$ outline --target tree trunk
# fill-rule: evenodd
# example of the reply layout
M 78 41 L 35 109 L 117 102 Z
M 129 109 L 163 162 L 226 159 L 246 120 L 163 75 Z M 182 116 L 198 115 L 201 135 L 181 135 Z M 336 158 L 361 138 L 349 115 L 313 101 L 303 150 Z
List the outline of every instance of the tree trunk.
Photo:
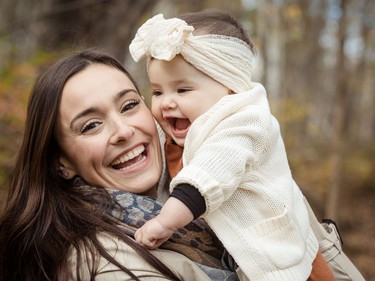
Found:
M 346 7 L 348 3 L 348 0 L 342 0 L 340 6 L 342 14 L 339 24 L 338 38 L 339 44 L 337 55 L 337 67 L 336 67 L 338 75 L 336 89 L 336 102 L 334 106 L 335 111 L 333 123 L 334 127 L 334 132 L 332 144 L 331 173 L 331 180 L 330 182 L 328 199 L 326 209 L 326 216 L 333 219 L 338 220 L 338 205 L 342 183 L 341 179 L 344 171 L 343 164 L 346 140 L 345 135 L 346 130 L 345 121 L 347 112 L 346 111 L 346 106 L 348 97 L 347 84 L 348 79 L 345 64 L 345 58 L 344 49 L 346 26 Z

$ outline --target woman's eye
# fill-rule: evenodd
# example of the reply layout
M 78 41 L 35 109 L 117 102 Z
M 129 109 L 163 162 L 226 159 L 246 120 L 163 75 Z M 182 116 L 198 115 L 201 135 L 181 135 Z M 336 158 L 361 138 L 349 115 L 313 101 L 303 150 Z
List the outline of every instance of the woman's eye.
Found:
M 121 109 L 121 113 L 123 113 L 127 111 L 132 109 L 137 106 L 140 102 L 139 100 L 130 100 L 126 102 L 125 102 L 122 108 Z
M 89 121 L 85 123 L 80 131 L 80 134 L 84 134 L 88 132 L 89 131 L 94 129 L 100 125 L 101 125 L 102 122 L 96 121 Z

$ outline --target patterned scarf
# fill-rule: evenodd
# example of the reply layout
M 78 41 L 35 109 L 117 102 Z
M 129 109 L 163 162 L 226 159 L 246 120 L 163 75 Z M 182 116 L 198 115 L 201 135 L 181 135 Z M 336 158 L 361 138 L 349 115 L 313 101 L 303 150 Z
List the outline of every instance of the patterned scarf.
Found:
M 183 228 L 179 228 L 171 237 L 171 238 L 159 247 L 181 253 L 190 259 L 200 264 L 219 269 L 223 269 L 221 262 L 224 252 L 223 246 L 216 236 L 203 219 L 197 219 L 192 222 Z M 156 216 L 160 211 L 162 204 L 150 197 L 139 195 L 117 190 L 107 190 L 112 197 L 114 201 L 118 203 L 120 208 L 115 208 L 110 210 L 110 214 L 114 217 L 119 219 L 127 225 L 124 230 L 132 237 L 136 229 L 143 225 L 146 221 Z
M 197 219 L 183 228 L 178 229 L 170 239 L 162 244 L 160 248 L 169 250 L 180 253 L 196 263 L 210 278 L 211 280 L 222 281 L 238 281 L 235 271 L 236 266 L 232 258 L 224 248 L 221 243 L 203 219 Z M 120 226 L 128 236 L 133 237 L 136 230 L 148 220 L 155 217 L 160 211 L 162 204 L 150 197 L 143 196 L 117 190 L 112 190 L 106 189 L 115 203 L 113 207 L 108 210 L 108 213 L 115 218 L 121 220 L 124 224 Z M 92 195 L 93 191 L 96 187 L 88 185 L 79 177 L 75 177 L 72 182 L 77 189 L 84 190 L 88 196 Z

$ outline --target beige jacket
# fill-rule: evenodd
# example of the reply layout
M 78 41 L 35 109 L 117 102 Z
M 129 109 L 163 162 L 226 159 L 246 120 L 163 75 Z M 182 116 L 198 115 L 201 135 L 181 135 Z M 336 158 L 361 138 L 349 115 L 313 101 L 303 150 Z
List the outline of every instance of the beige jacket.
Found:
M 142 277 L 139 279 L 152 281 L 165 280 L 170 280 L 164 276 L 140 257 L 135 251 L 124 242 L 115 237 L 103 233 L 99 235 L 99 240 L 113 257 L 128 268 L 137 276 L 147 275 L 147 277 Z M 198 280 L 200 281 L 211 280 L 195 263 L 184 256 L 178 253 L 172 251 L 160 249 L 152 250 L 153 255 L 162 261 L 166 265 L 182 280 Z M 114 265 L 110 263 L 104 258 L 100 256 L 99 267 L 99 273 L 94 280 L 101 281 L 120 281 L 133 280 L 130 276 Z M 86 263 L 84 263 L 81 268 L 81 275 L 83 280 L 90 280 L 89 276 L 89 271 Z M 71 265 L 73 274 L 75 274 L 76 262 L 76 254 L 73 252 L 71 256 Z

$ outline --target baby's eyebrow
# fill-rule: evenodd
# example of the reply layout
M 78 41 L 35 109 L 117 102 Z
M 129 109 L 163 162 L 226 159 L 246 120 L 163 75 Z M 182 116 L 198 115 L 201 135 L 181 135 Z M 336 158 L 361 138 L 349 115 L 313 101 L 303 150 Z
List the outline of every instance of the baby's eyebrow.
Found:
M 173 80 L 172 85 L 177 85 L 185 83 L 189 83 L 190 81 L 187 79 L 180 79 L 175 81 L 174 82 Z

